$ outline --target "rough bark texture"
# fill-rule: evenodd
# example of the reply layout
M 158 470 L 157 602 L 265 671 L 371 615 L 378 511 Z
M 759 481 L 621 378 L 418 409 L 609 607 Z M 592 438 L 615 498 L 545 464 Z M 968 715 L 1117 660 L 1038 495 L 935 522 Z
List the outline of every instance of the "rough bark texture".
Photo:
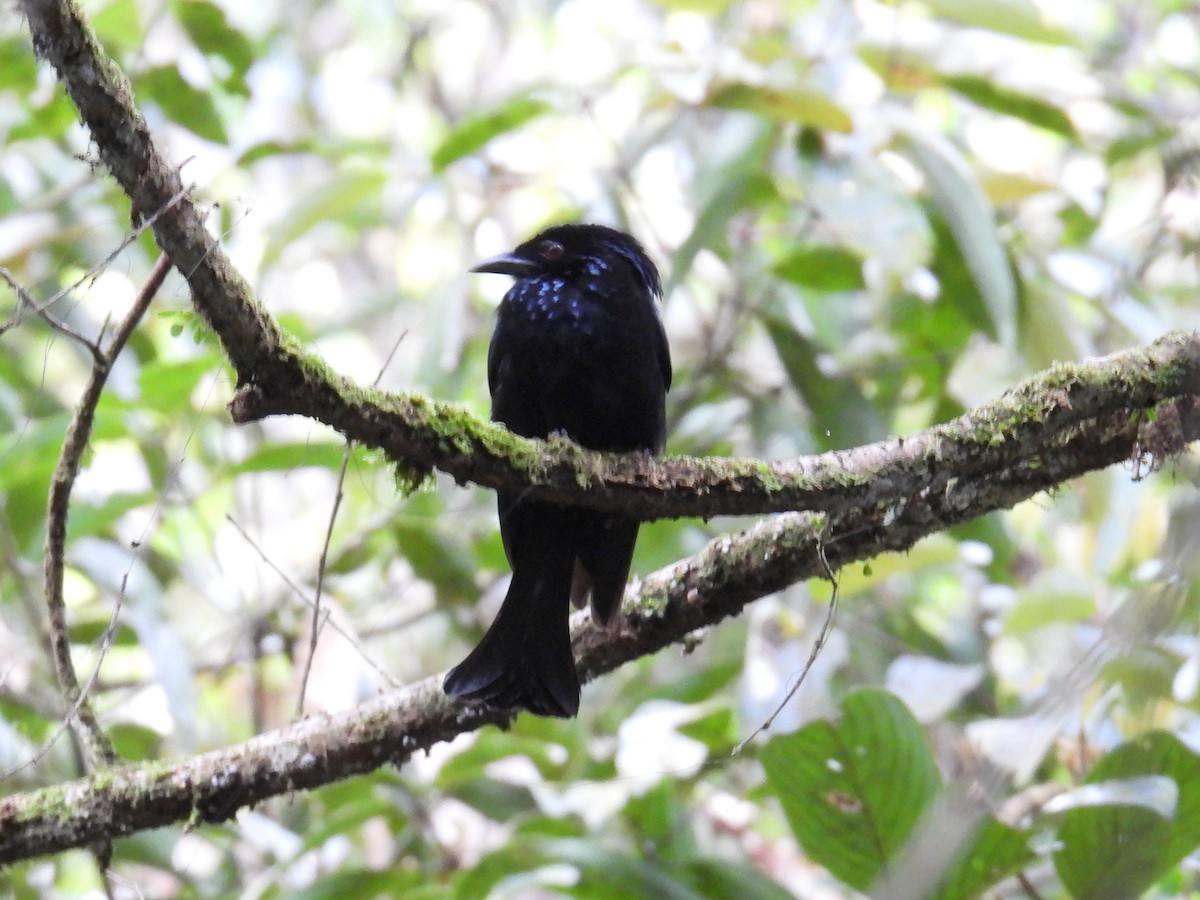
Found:
M 956 469 L 939 470 L 939 486 L 893 497 L 891 505 L 833 513 L 789 513 L 764 520 L 741 534 L 716 539 L 702 552 L 645 578 L 626 598 L 624 620 L 618 631 L 595 628 L 584 612 L 573 619 L 573 644 L 581 677 L 589 680 L 739 613 L 747 603 L 801 580 L 824 575 L 821 551 L 833 568 L 885 552 L 906 550 L 923 537 L 997 509 L 1005 508 L 1087 471 L 1130 460 L 1140 467 L 1149 451 L 1163 459 L 1200 437 L 1200 396 L 1190 398 L 1118 414 L 1081 425 L 1051 453 L 1014 463 L 984 479 L 954 477 Z M 486 724 L 506 722 L 508 713 L 448 700 L 437 676 L 381 696 L 348 712 L 334 716 L 318 715 L 243 743 L 187 760 L 112 768 L 84 780 L 0 799 L 0 863 L 51 853 L 144 829 L 184 821 L 221 821 L 242 807 L 279 794 L 314 787 L 390 763 L 401 764 L 417 750 Z
M 189 197 L 170 205 L 182 187 L 178 174 L 157 151 L 122 74 L 103 53 L 74 5 L 64 0 L 22 0 L 37 54 L 52 64 L 91 131 L 102 160 L 129 196 L 135 221 L 163 211 L 154 224 L 155 238 L 190 284 L 195 306 L 219 337 L 237 374 L 238 390 L 230 411 L 238 423 L 273 414 L 304 415 L 333 426 L 352 440 L 384 450 L 397 464 L 418 470 L 441 469 L 459 480 L 505 489 L 530 488 L 534 496 L 645 517 L 786 512 L 726 538 L 642 581 L 626 600 L 626 618 L 619 631 L 598 630 L 580 616 L 572 624 L 580 674 L 587 680 L 740 612 L 750 601 L 825 571 L 822 553 L 833 568 L 891 550 L 905 550 L 926 535 L 1017 502 L 1090 470 L 1129 460 L 1138 472 L 1200 438 L 1200 335 L 1175 334 L 1107 359 L 1055 367 L 986 406 L 924 433 L 821 456 L 784 461 L 617 458 L 588 453 L 563 442 L 527 442 L 448 405 L 355 387 L 291 344 L 251 297 L 249 289 L 204 227 L 202 215 Z M 225 820 L 242 806 L 406 760 L 415 751 L 488 723 L 503 723 L 509 714 L 450 702 L 433 677 L 336 716 L 316 716 L 234 746 L 182 761 L 109 768 L 83 780 L 0 799 L 0 863 L 28 858 L 176 822 Z

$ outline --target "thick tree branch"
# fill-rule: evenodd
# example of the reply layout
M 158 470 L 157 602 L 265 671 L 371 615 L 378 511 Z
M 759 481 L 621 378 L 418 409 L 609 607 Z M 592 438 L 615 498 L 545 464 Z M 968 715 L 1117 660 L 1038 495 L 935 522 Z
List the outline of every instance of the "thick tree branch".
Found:
M 1064 435 L 1084 421 L 1196 394 L 1200 383 L 1200 336 L 1177 334 L 1106 362 L 1059 366 L 975 414 L 917 436 L 803 459 L 768 463 L 757 460 L 615 457 L 590 453 L 564 441 L 540 442 L 523 440 L 456 407 L 406 393 L 388 394 L 354 385 L 290 343 L 272 319 L 255 303 L 248 287 L 203 224 L 203 217 L 189 196 L 173 205 L 181 188 L 179 176 L 158 151 L 132 97 L 128 81 L 95 40 L 77 7 L 67 0 L 22 0 L 37 53 L 52 64 L 92 133 L 102 159 L 130 198 L 135 218 L 163 209 L 153 226 L 154 236 L 188 281 L 196 308 L 218 335 L 235 370 L 239 389 L 230 407 L 235 422 L 247 422 L 273 414 L 303 415 L 331 426 L 351 440 L 384 451 L 394 462 L 418 470 L 439 469 L 459 480 L 497 489 L 529 490 L 530 496 L 646 518 L 818 510 L 834 513 L 924 489 L 941 469 L 961 461 L 970 465 L 956 477 L 983 474 L 1051 452 Z
M 124 77 L 102 52 L 74 5 L 64 0 L 22 0 L 37 52 L 54 66 L 91 131 L 103 160 L 130 197 L 135 219 L 165 209 L 153 226 L 156 239 L 189 282 L 196 307 L 217 333 L 237 373 L 238 391 L 230 409 L 237 422 L 280 413 L 310 416 L 410 467 L 433 468 L 494 488 L 530 487 L 533 496 L 645 517 L 810 510 L 770 518 L 644 580 L 626 603 L 627 618 L 618 632 L 596 630 L 583 616 L 573 620 L 573 639 L 581 676 L 590 679 L 740 612 L 747 602 L 824 571 L 822 552 L 834 568 L 887 551 L 907 549 L 924 536 L 1015 503 L 1087 471 L 1128 459 L 1136 465 L 1161 460 L 1200 436 L 1200 336 L 1179 334 L 1104 360 L 1054 368 L 985 407 L 922 434 L 822 456 L 771 464 L 758 461 L 618 458 L 586 453 L 566 442 L 526 442 L 452 407 L 407 394 L 390 395 L 353 386 L 287 342 L 203 226 L 203 217 L 189 197 L 169 208 L 181 185 L 177 174 L 156 150 Z M 316 716 L 241 744 L 184 761 L 112 768 L 81 781 L 0 799 L 0 863 L 50 853 L 174 822 L 223 820 L 245 805 L 406 760 L 416 750 L 490 722 L 503 722 L 509 714 L 449 701 L 433 677 L 336 716 Z
M 573 643 L 581 676 L 589 680 L 740 612 L 747 603 L 802 579 L 823 575 L 820 546 L 834 568 L 887 551 L 905 551 L 924 536 L 1018 502 L 1084 472 L 1131 459 L 1138 465 L 1150 447 L 1160 457 L 1176 453 L 1200 435 L 1200 404 L 1194 399 L 1159 405 L 1151 425 L 1142 418 L 1118 415 L 1082 426 L 1050 456 L 1006 467 L 987 479 L 950 478 L 943 487 L 896 498 L 893 507 L 825 514 L 790 513 L 765 520 L 741 534 L 714 539 L 704 551 L 645 578 L 625 601 L 625 620 L 617 632 L 596 628 L 582 612 L 573 619 Z M 239 808 L 280 794 L 309 789 L 390 763 L 401 764 L 416 751 L 486 724 L 507 722 L 509 713 L 452 701 L 441 692 L 439 676 L 383 695 L 344 714 L 315 716 L 240 744 L 179 762 L 117 767 L 83 780 L 0 799 L 0 863 L 29 858 L 172 823 L 227 820 Z

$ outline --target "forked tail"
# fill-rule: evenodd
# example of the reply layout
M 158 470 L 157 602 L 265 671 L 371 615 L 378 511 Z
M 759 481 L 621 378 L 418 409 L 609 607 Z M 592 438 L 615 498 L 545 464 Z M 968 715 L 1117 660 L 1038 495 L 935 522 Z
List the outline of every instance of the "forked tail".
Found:
M 449 695 L 466 699 L 481 700 L 500 708 L 525 708 L 539 715 L 570 718 L 578 714 L 580 689 L 570 644 L 568 598 L 571 572 L 567 569 L 565 577 L 551 578 L 544 571 L 536 575 L 515 574 L 497 617 L 481 641 L 462 663 L 450 670 L 444 681 L 444 690 Z

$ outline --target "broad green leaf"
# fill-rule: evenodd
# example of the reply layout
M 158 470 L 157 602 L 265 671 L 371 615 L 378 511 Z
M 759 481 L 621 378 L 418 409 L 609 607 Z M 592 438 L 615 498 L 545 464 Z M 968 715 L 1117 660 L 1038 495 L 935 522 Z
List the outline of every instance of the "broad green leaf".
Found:
M 774 185 L 768 177 L 759 172 L 734 171 L 723 182 L 719 191 L 701 210 L 690 235 L 674 256 L 671 274 L 664 287 L 664 296 L 669 296 L 686 274 L 701 249 L 710 248 L 718 242 L 724 243 L 723 232 L 730 219 L 739 211 L 766 201 L 775 195 Z
M 310 138 L 289 143 L 283 143 L 276 141 L 267 141 L 253 145 L 245 150 L 238 158 L 237 163 L 238 167 L 248 167 L 259 160 L 275 156 L 314 153 L 318 152 L 320 144 Z
M 306 442 L 302 443 L 273 443 L 259 446 L 246 459 L 227 470 L 231 475 L 252 472 L 284 470 L 312 467 L 339 470 L 346 451 L 345 445 L 326 442 Z
M 436 588 L 439 604 L 455 604 L 474 601 L 479 594 L 475 580 L 476 568 L 473 557 L 460 537 L 453 534 L 451 528 L 441 529 L 434 518 L 405 515 L 393 519 L 390 532 L 400 552 L 409 562 L 417 576 L 430 583 Z
M 1070 139 L 1076 139 L 1078 135 L 1068 115 L 1060 108 L 1040 98 L 998 86 L 988 79 L 973 75 L 945 75 L 941 78 L 947 86 L 978 105 L 997 112 L 1015 117 Z
M 552 107 L 546 102 L 526 95 L 513 97 L 497 110 L 468 118 L 453 129 L 433 152 L 431 162 L 434 172 L 441 172 L 452 163 L 479 150 L 495 137 L 518 128 L 550 111 Z
M 866 44 L 857 49 L 858 56 L 896 92 L 913 93 L 932 87 L 939 82 L 940 75 L 926 56 L 920 53 L 889 44 L 877 45 Z
M 1073 46 L 1076 42 L 1072 35 L 1062 27 L 1047 20 L 1044 10 L 1031 0 L 990 0 L 983 2 L 976 0 L 924 0 L 925 5 L 938 16 L 960 24 L 989 30 L 1036 42 Z
M 449 889 L 430 882 L 428 875 L 419 869 L 400 866 L 390 866 L 379 870 L 353 867 L 351 866 L 323 875 L 312 884 L 302 888 L 291 885 L 277 885 L 260 896 L 264 898 L 286 898 L 290 900 L 346 900 L 352 898 L 404 897 L 408 900 L 422 900 L 454 896 Z
M 623 811 L 624 817 L 636 834 L 641 845 L 653 847 L 654 857 L 672 866 L 689 861 L 699 855 L 699 848 L 689 818 L 690 812 L 679 797 L 676 782 L 664 778 L 643 795 L 633 798 L 627 802 Z
M 983 191 L 958 152 L 948 141 L 914 126 L 898 133 L 897 144 L 926 176 L 933 203 L 944 218 L 979 291 L 995 334 L 1003 346 L 1015 347 L 1017 300 L 1016 286 L 1004 247 L 1000 240 L 991 208 Z
M 125 513 L 142 505 L 152 505 L 159 500 L 159 495 L 153 491 L 144 493 L 119 493 L 109 494 L 95 504 L 88 503 L 77 500 L 72 504 L 68 524 L 70 538 L 75 539 L 88 535 L 97 535 L 105 532 Z
M 492 891 L 504 881 L 510 888 L 520 884 L 529 884 L 532 893 L 535 882 L 527 875 L 547 862 L 546 854 L 541 850 L 539 840 L 512 840 L 485 856 L 472 867 L 463 869 L 455 879 L 454 896 L 459 900 L 476 900 L 493 896 Z
M 485 770 L 490 763 L 503 758 L 521 756 L 528 758 L 545 778 L 552 778 L 561 773 L 562 765 L 555 760 L 549 744 L 540 738 L 525 736 L 494 730 L 485 730 L 478 733 L 470 747 L 456 754 L 439 769 L 435 784 L 443 791 L 457 791 L 467 782 L 490 779 Z
M 827 154 L 806 154 L 801 147 L 801 183 L 806 203 L 821 217 L 822 229 L 836 236 L 830 243 L 863 259 L 871 258 L 889 284 L 899 286 L 915 269 L 928 263 L 933 248 L 933 235 L 924 208 L 896 173 L 873 156 L 862 154 L 835 156 Z
M 865 891 L 905 844 L 918 820 L 940 790 L 940 778 L 923 730 L 905 706 L 891 694 L 873 689 L 854 692 L 843 701 L 841 721 L 815 721 L 793 734 L 774 739 L 762 749 L 761 758 L 769 785 L 781 802 L 791 828 L 807 854 L 852 887 Z
M 192 393 L 204 378 L 221 378 L 219 371 L 221 364 L 215 356 L 206 353 L 191 360 L 179 361 L 161 359 L 145 364 L 138 377 L 140 392 L 137 403 L 142 407 L 168 414 L 176 415 L 192 409 Z
M 782 278 L 798 285 L 827 292 L 858 290 L 865 287 L 862 269 L 862 260 L 855 254 L 842 248 L 830 245 L 809 244 L 797 247 L 773 267 L 773 271 Z
M 15 125 L 7 134 L 7 142 L 38 138 L 62 139 L 70 128 L 78 122 L 79 115 L 77 110 L 65 95 L 56 93 L 42 106 L 29 110 L 29 118 Z
M 737 724 L 734 717 L 733 710 L 727 707 L 722 707 L 677 727 L 678 733 L 699 741 L 712 751 L 725 751 L 738 742 Z
M 710 900 L 728 900 L 733 897 L 739 900 L 789 900 L 793 895 L 752 866 L 705 858 L 701 858 L 688 863 L 680 873 L 681 877 Z
M 246 90 L 243 83 L 245 75 L 255 60 L 254 47 L 244 34 L 231 26 L 221 8 L 205 0 L 176 0 L 172 4 L 173 11 L 196 47 L 204 53 L 222 58 L 229 64 L 234 75 L 224 83 L 227 88 L 241 93 Z
M 1059 849 L 1054 856 L 1055 866 L 1063 882 L 1076 900 L 1114 900 L 1137 897 L 1200 845 L 1200 757 L 1172 734 L 1154 731 L 1118 747 L 1101 758 L 1087 776 L 1088 785 L 1148 775 L 1160 775 L 1172 778 L 1179 790 L 1173 818 L 1165 818 L 1140 805 L 1118 805 L 1075 808 L 1065 814 L 1058 835 Z
M 926 900 L 968 900 L 979 896 L 1002 880 L 1015 874 L 1036 861 L 1036 855 L 1029 845 L 1029 835 L 988 817 L 978 826 L 970 839 L 960 851 L 954 863 L 942 877 L 936 889 Z
M 135 0 L 111 0 L 95 11 L 89 10 L 89 20 L 92 27 L 106 49 L 110 51 L 122 49 L 139 48 L 144 44 L 145 36 L 141 13 Z
M 353 222 L 363 219 L 367 211 L 377 214 L 382 191 L 387 182 L 387 172 L 381 167 L 370 165 L 338 169 L 329 175 L 327 180 L 302 192 L 284 220 L 271 234 L 271 239 L 264 253 L 264 265 L 274 264 L 285 246 L 306 234 L 317 225 L 330 222 Z
M 314 820 L 303 830 L 303 848 L 310 850 L 320 848 L 325 842 L 340 835 L 352 834 L 370 820 L 377 818 L 386 822 L 393 833 L 397 834 L 410 825 L 410 817 L 404 807 L 396 801 L 396 788 L 380 782 L 374 775 L 352 781 L 353 789 L 332 797 L 324 790 L 313 793 Z
M 738 83 L 719 87 L 705 99 L 706 105 L 720 108 L 744 110 L 778 122 L 806 124 L 819 129 L 848 133 L 854 128 L 850 114 L 828 97 L 814 90 L 799 87 L 783 90 Z
M 990 171 L 980 172 L 980 184 L 989 202 L 995 206 L 1003 206 L 1017 203 L 1030 197 L 1055 191 L 1057 187 L 1046 180 L 1018 173 Z
M 794 387 L 800 394 L 811 411 L 813 419 L 811 429 L 815 442 L 824 450 L 841 449 L 880 439 L 886 435 L 887 428 L 876 410 L 853 379 L 846 375 L 830 375 L 822 372 L 816 360 L 824 351 L 818 344 L 798 332 L 794 326 L 783 317 L 769 314 L 763 317 L 763 322 Z
M 1005 612 L 1003 623 L 1004 633 L 1010 635 L 1025 634 L 1054 623 L 1085 621 L 1096 612 L 1095 598 L 1090 594 L 1066 590 L 1054 590 L 1053 586 L 1044 590 L 1031 590 L 1023 592 L 1016 603 Z
M 99 645 L 108 631 L 111 621 L 111 610 L 93 606 L 88 609 L 89 618 L 78 618 L 71 622 L 68 631 L 70 639 L 73 643 L 84 645 Z M 131 625 L 119 621 L 110 638 L 111 647 L 132 647 L 138 644 L 136 631 Z
M 163 66 L 146 70 L 135 78 L 135 90 L 139 103 L 149 101 L 157 104 L 167 118 L 191 131 L 198 136 L 220 144 L 228 144 L 228 137 L 211 95 L 185 81 L 175 66 Z
M 1161 127 L 1143 126 L 1131 132 L 1117 137 L 1106 147 L 1104 155 L 1106 165 L 1114 166 L 1150 149 L 1157 149 L 1174 137 L 1174 132 Z
M 565 839 L 544 842 L 544 848 L 547 858 L 572 864 L 580 870 L 580 882 L 570 892 L 573 897 L 617 900 L 634 897 L 654 898 L 658 900 L 701 900 L 706 897 L 675 876 L 671 870 L 633 856 L 613 851 L 592 840 Z
M 163 736 L 156 731 L 141 724 L 119 722 L 106 729 L 120 758 L 130 762 L 154 759 L 161 750 Z
M 27 36 L 23 34 L 19 37 L 8 36 L 0 40 L 0 82 L 9 90 L 31 91 L 37 86 L 37 66 L 35 56 L 31 53 Z
M 726 246 L 725 230 L 730 219 L 743 210 L 770 205 L 778 196 L 773 181 L 764 172 L 774 135 L 775 128 L 749 115 L 730 117 L 718 127 L 701 156 L 695 182 L 697 217 L 691 232 L 673 256 L 670 275 L 664 280 L 664 295 L 669 297 L 687 275 L 698 253 L 705 249 L 718 253 Z

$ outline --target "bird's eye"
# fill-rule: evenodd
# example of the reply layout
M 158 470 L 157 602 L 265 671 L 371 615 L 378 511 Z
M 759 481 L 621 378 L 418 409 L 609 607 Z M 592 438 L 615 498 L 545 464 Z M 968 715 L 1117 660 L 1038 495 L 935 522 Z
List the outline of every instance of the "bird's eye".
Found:
M 540 256 L 547 261 L 553 262 L 559 259 L 562 255 L 564 251 L 564 247 L 558 242 L 551 240 L 545 240 L 539 246 L 538 251 Z

